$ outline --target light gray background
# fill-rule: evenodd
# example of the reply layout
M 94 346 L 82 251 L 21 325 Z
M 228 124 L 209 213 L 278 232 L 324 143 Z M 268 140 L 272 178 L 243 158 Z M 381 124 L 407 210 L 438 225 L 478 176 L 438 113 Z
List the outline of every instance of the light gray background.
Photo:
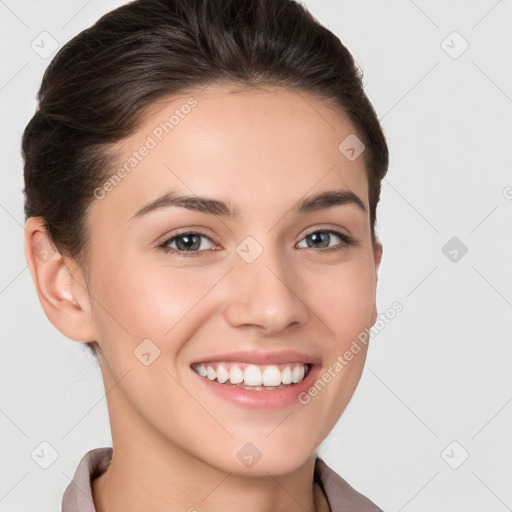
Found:
M 306 3 L 314 15 L 341 38 L 363 68 L 367 92 L 378 113 L 389 141 L 391 160 L 378 211 L 378 233 L 385 247 L 378 285 L 378 306 L 383 313 L 396 299 L 403 304 L 404 310 L 372 339 L 367 365 L 353 399 L 336 428 L 320 447 L 320 456 L 355 487 L 387 511 L 512 511 L 512 388 L 511 384 L 512 238 L 512 38 L 511 33 L 512 1 L 310 0 Z M 38 299 L 23 253 L 22 163 L 19 138 L 35 107 L 35 98 L 44 69 L 52 58 L 42 59 L 30 45 L 45 30 L 61 45 L 123 1 L 76 0 L 56 1 L 0 0 L 0 39 L 3 63 L 0 69 L 1 147 L 0 225 L 2 237 L 0 279 L 1 342 L 0 347 L 0 511 L 59 511 L 62 495 L 85 451 L 112 443 L 100 371 L 80 343 L 66 339 L 46 318 Z M 47 470 L 40 468 L 30 455 L 44 440 L 54 447 L 59 457 Z M 454 262 L 442 250 L 453 236 L 469 250 Z M 466 51 L 456 58 L 465 43 L 454 31 L 470 44 Z

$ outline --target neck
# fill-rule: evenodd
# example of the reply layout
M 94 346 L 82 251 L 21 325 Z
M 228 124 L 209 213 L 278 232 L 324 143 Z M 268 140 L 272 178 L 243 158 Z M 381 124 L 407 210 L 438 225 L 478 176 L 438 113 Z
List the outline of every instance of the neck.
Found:
M 329 511 L 325 497 L 313 480 L 316 455 L 312 454 L 301 466 L 290 472 L 276 476 L 269 474 L 256 476 L 239 474 L 225 471 L 206 462 L 149 427 L 139 415 L 123 401 L 123 394 L 113 390 L 108 395 L 113 445 L 112 461 L 107 471 L 92 481 L 92 495 L 97 512 L 139 512 L 146 509 L 155 512 L 185 511 L 190 512 L 240 512 L 294 512 L 298 510 L 305 512 L 318 512 Z
M 112 461 L 107 471 L 92 481 L 92 493 L 97 512 L 127 512 L 145 510 L 159 511 L 218 512 L 291 512 L 299 509 L 305 512 L 329 511 L 325 498 L 320 488 L 313 483 L 314 458 L 308 460 L 306 464 L 289 474 L 277 476 L 241 476 L 224 472 L 177 450 L 174 457 L 155 451 L 142 444 L 114 444 Z M 130 446 L 127 451 L 123 446 Z

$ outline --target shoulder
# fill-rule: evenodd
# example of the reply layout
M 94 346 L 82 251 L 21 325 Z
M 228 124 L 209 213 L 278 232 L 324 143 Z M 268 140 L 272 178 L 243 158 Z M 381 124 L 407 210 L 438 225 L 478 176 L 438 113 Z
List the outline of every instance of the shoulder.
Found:
M 329 503 L 331 512 L 351 512 L 355 510 L 359 512 L 384 512 L 369 499 L 357 491 L 340 476 L 327 465 L 321 458 L 317 456 L 315 464 L 315 468 L 314 479 L 321 485 Z
M 112 447 L 101 447 L 89 451 L 84 455 L 79 463 L 72 480 L 65 490 L 62 501 L 61 512 L 96 512 L 92 496 L 91 480 L 105 472 L 110 464 L 112 457 Z

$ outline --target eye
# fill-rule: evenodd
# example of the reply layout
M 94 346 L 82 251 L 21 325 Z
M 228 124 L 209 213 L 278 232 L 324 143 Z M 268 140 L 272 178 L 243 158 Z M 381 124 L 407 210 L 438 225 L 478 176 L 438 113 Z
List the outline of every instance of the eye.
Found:
M 207 250 L 212 248 L 208 243 L 215 246 L 210 237 L 202 233 L 198 232 L 185 231 L 174 235 L 163 242 L 158 247 L 167 253 L 185 257 L 199 256 Z M 318 248 L 323 252 L 330 252 L 344 249 L 357 244 L 356 240 L 350 236 L 334 230 L 318 230 L 307 234 L 297 246 L 301 247 L 302 242 L 306 240 L 306 248 Z M 207 243 L 202 243 L 205 239 Z M 331 245 L 334 240 L 335 244 Z
M 333 230 L 317 230 L 305 236 L 301 242 L 299 242 L 298 246 L 306 240 L 307 248 L 319 248 L 323 250 L 323 252 L 329 252 L 343 249 L 356 244 L 356 240 L 350 236 Z M 328 244 L 333 241 L 336 242 L 336 239 L 342 240 L 333 246 Z
M 205 250 L 208 249 L 202 241 L 203 240 L 207 240 L 214 245 L 209 237 L 199 232 L 185 232 L 174 235 L 158 246 L 160 248 L 166 252 L 187 257 L 198 255 Z M 170 246 L 175 243 L 175 247 Z

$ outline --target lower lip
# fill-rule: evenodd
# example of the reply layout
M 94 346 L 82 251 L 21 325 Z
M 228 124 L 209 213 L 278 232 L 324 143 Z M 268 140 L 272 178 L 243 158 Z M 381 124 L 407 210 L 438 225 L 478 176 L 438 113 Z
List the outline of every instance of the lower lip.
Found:
M 259 391 L 242 389 L 230 384 L 221 384 L 201 376 L 193 370 L 193 372 L 206 388 L 224 400 L 240 407 L 255 410 L 273 410 L 286 408 L 297 404 L 301 404 L 299 397 L 302 393 L 306 393 L 315 381 L 320 369 L 320 365 L 316 364 L 311 367 L 305 378 L 298 384 L 290 385 L 284 389 L 272 390 L 263 390 Z

